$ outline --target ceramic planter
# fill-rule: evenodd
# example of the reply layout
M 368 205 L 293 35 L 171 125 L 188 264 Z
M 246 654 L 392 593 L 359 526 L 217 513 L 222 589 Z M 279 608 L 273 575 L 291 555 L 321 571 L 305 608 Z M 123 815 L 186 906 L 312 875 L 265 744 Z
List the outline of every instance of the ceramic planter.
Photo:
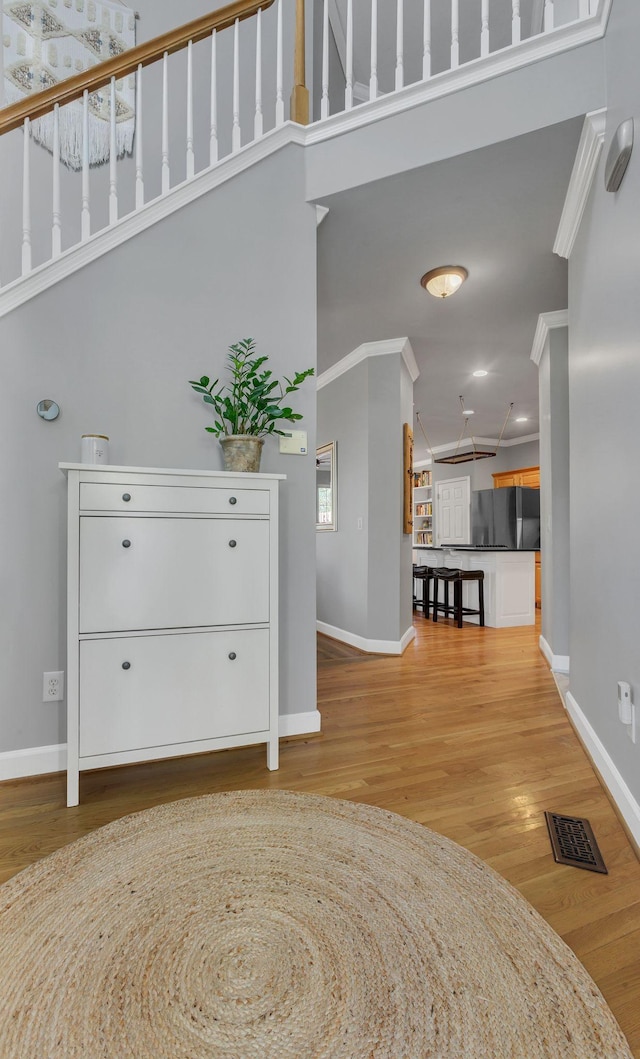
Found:
M 261 456 L 264 439 L 253 435 L 230 435 L 219 439 L 223 452 L 224 467 L 225 471 L 249 472 L 259 472 Z

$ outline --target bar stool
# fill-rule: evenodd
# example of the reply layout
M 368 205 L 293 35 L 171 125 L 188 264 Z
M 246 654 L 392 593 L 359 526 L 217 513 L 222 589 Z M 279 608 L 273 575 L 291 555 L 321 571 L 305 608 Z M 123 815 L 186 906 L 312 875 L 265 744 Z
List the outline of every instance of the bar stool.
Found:
M 421 606 L 425 617 L 429 617 L 430 601 L 430 586 L 433 579 L 433 569 L 427 566 L 413 565 L 413 579 L 422 582 L 422 600 L 418 599 L 414 593 L 413 598 L 413 604 L 414 610 Z
M 452 615 L 458 627 L 462 627 L 463 616 L 479 615 L 479 626 L 484 626 L 484 571 L 480 570 L 465 571 L 458 569 L 434 568 L 433 622 L 437 622 L 439 611 L 447 617 Z M 478 609 L 462 606 L 462 587 L 464 581 L 476 581 L 478 585 Z M 445 590 L 444 604 L 439 602 L 439 581 L 444 582 Z M 454 592 L 453 606 L 449 604 L 449 586 L 453 582 Z

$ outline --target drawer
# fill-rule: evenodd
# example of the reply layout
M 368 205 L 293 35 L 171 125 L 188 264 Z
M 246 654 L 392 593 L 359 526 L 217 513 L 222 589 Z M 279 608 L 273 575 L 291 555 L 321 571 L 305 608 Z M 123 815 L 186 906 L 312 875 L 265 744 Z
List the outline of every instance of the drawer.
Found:
M 80 756 L 84 757 L 266 731 L 269 727 L 269 630 L 225 631 L 216 632 L 132 637 L 82 641 L 80 645 Z
M 167 512 L 203 514 L 269 514 L 269 490 L 249 489 L 214 488 L 187 486 L 123 485 L 104 483 L 80 483 L 80 510 L 111 511 Z
M 83 633 L 267 623 L 269 619 L 269 521 L 242 519 L 82 516 L 80 520 L 80 566 L 79 631 Z

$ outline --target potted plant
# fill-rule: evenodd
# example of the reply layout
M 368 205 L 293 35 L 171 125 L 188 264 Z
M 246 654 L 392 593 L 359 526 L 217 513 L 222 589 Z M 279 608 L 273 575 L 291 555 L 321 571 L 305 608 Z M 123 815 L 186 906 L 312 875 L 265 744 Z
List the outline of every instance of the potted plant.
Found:
M 214 425 L 204 428 L 219 439 L 223 452 L 224 468 L 231 471 L 258 472 L 264 436 L 285 434 L 277 425 L 281 421 L 293 423 L 304 418 L 285 403 L 285 398 L 291 393 L 295 392 L 306 378 L 314 374 L 313 367 L 295 374 L 292 380 L 285 376 L 284 382 L 274 379 L 270 370 L 263 367 L 269 358 L 265 355 L 257 356 L 254 339 L 248 337 L 230 346 L 227 356 L 231 382 L 222 383 L 217 379 L 212 383 L 207 375 L 190 382 L 191 387 L 202 396 L 204 402 L 211 407 L 215 417 Z

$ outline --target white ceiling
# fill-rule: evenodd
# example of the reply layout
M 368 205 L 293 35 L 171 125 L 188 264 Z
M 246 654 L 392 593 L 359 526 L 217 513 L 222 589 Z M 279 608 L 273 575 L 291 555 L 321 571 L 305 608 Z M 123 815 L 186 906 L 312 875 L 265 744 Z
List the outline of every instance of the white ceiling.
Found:
M 421 372 L 414 389 L 415 404 L 433 448 L 458 440 L 463 424 L 458 395 L 476 414 L 469 419 L 469 434 L 497 439 L 511 401 L 514 405 L 505 440 L 538 433 L 538 372 L 530 357 L 538 315 L 567 307 L 567 262 L 551 252 L 583 123 L 577 119 L 335 195 L 323 202 L 330 209 L 318 232 L 318 370 L 319 374 L 363 343 L 408 336 Z M 456 295 L 441 301 L 425 292 L 418 282 L 425 271 L 444 264 L 464 265 L 470 276 Z M 427 457 L 429 452 L 418 427 L 414 424 L 416 462 Z M 490 374 L 478 380 L 471 373 L 482 367 Z M 515 424 L 516 416 L 528 416 L 528 423 Z

